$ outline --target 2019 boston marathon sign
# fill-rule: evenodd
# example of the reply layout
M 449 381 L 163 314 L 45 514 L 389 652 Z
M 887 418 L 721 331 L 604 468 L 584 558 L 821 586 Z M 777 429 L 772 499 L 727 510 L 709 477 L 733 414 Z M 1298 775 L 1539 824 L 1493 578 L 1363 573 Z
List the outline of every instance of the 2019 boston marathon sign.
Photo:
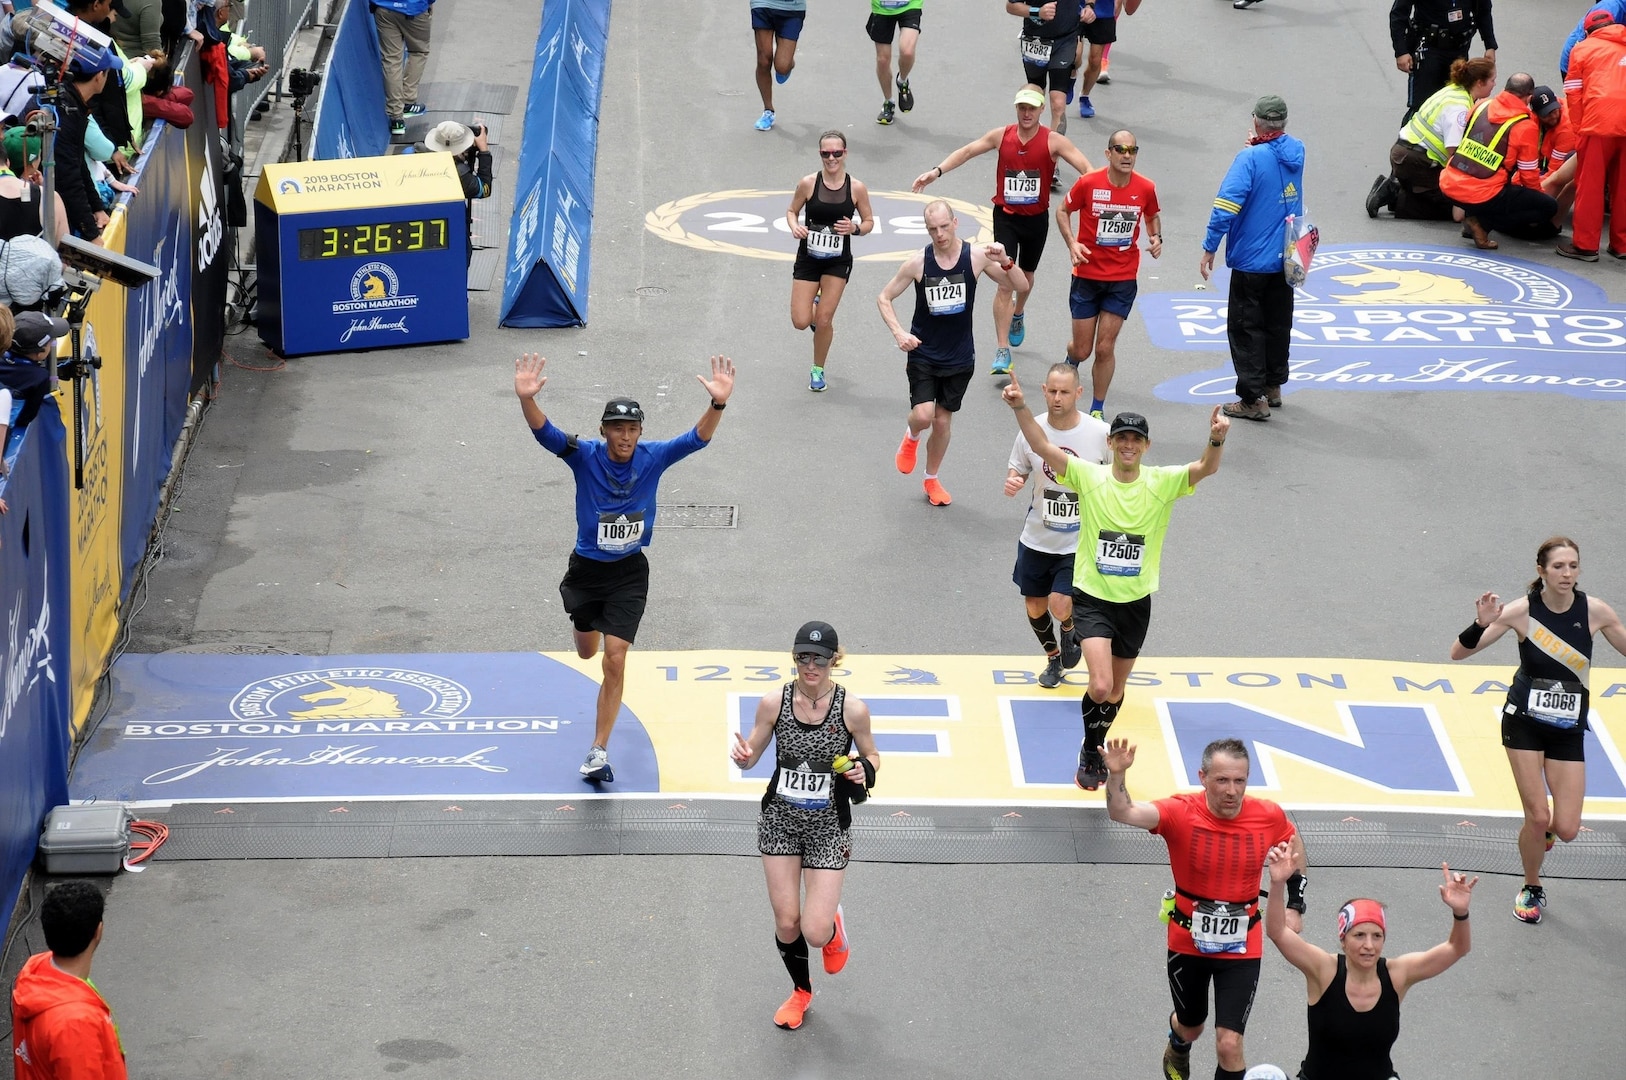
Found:
M 1529 262 L 1437 246 L 1322 246 L 1295 303 L 1290 380 L 1283 393 L 1312 389 L 1374 391 L 1467 390 L 1556 392 L 1597 400 L 1626 400 L 1626 370 L 1620 359 L 1626 344 L 1626 308 L 1611 304 L 1602 288 L 1584 279 Z M 1162 348 L 1227 353 L 1225 296 L 1229 277 L 1217 272 L 1208 292 L 1142 294 L 1141 305 L 1152 343 Z M 1170 379 L 1154 389 L 1159 398 L 1172 401 L 1211 401 L 1234 397 L 1235 376 L 1227 360 L 1220 366 Z

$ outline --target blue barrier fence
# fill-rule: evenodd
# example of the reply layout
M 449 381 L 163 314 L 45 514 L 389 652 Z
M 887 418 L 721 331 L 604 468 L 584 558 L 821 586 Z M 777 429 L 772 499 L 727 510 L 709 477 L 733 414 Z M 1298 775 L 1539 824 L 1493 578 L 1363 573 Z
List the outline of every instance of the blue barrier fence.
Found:
M 48 401 L 20 438 L 17 453 L 2 492 L 10 511 L 0 518 L 0 597 L 4 597 L 5 662 L 0 675 L 0 911 L 9 916 L 34 853 L 45 812 L 67 801 L 67 759 L 70 740 L 68 545 L 68 510 L 64 495 L 69 483 L 63 424 L 54 401 Z
M 553 327 L 586 325 L 599 109 L 610 13 L 610 0 L 550 0 L 543 6 L 541 27 L 526 108 L 500 321 L 509 327 Z
M 310 157 L 320 160 L 386 155 L 390 142 L 382 73 L 382 61 L 375 23 L 367 0 L 350 0 L 341 13 L 314 112 L 310 141 Z

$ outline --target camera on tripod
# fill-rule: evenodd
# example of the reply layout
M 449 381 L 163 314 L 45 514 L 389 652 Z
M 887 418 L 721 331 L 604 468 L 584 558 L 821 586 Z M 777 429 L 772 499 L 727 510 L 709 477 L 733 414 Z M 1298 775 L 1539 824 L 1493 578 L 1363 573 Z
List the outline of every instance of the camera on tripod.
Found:
M 299 68 L 293 68 L 288 74 L 288 88 L 291 95 L 298 98 L 304 98 L 315 92 L 321 83 L 322 72 Z

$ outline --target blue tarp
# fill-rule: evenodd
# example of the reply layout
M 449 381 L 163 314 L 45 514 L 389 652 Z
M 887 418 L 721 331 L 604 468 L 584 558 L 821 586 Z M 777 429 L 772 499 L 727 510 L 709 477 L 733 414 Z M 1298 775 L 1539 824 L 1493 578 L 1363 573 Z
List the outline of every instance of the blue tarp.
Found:
M 543 7 L 541 28 L 526 107 L 500 320 L 503 326 L 526 327 L 581 326 L 586 322 L 599 109 L 610 13 L 610 0 L 550 0 Z
M 391 140 L 383 82 L 381 53 L 375 24 L 367 0 L 350 0 L 341 15 L 315 106 L 309 145 L 309 157 L 320 160 L 386 155 Z

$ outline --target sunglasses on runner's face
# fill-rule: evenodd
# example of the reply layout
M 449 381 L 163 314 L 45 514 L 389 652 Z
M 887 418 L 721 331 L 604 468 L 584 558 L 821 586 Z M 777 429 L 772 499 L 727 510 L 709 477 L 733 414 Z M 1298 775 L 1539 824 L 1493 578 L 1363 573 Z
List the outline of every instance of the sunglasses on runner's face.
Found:
M 812 665 L 821 668 L 826 668 L 830 666 L 833 658 L 812 654 L 796 654 L 794 658 L 797 665 L 801 666 Z
M 822 158 L 831 159 L 838 159 L 844 156 L 846 152 L 844 149 L 830 150 L 821 149 L 819 153 Z
M 1112 144 L 1109 148 L 1115 152 L 1132 155 L 1138 154 L 1138 146 L 1130 145 Z

